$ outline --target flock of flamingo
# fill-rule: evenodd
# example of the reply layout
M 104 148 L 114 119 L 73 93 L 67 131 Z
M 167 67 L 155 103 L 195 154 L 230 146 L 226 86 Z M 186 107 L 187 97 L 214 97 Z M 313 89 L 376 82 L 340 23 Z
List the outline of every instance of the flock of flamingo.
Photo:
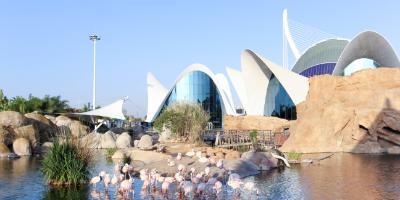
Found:
M 164 199 L 169 199 L 168 194 L 174 194 L 173 199 L 224 199 L 224 185 L 228 186 L 233 189 L 232 198 L 236 199 L 240 199 L 240 189 L 254 193 L 258 196 L 258 190 L 255 186 L 254 182 L 250 181 L 243 182 L 238 174 L 225 171 L 222 160 L 214 161 L 210 161 L 199 153 L 193 150 L 184 154 L 189 157 L 198 157 L 198 161 L 203 163 L 207 162 L 207 166 L 203 171 L 198 171 L 194 168 L 187 169 L 185 165 L 181 164 L 177 164 L 177 170 L 174 176 L 164 176 L 155 169 L 140 169 L 138 178 L 134 178 L 133 175 L 135 173 L 133 165 L 127 164 L 116 164 L 114 167 L 114 173 L 113 177 L 104 171 L 101 171 L 98 176 L 93 177 L 90 182 L 93 186 L 95 190 L 91 194 L 93 199 L 100 199 L 101 195 L 97 188 L 97 184 L 104 184 L 104 199 L 110 199 L 108 193 L 109 187 L 115 187 L 115 194 L 117 199 L 133 199 L 135 191 L 134 186 L 136 179 L 140 179 L 143 183 L 141 189 L 142 194 L 150 193 L 162 196 Z M 215 177 L 210 173 L 210 166 L 215 166 L 223 170 L 223 176 Z M 168 159 L 168 166 L 172 167 L 175 166 L 175 161 Z M 178 161 L 182 159 L 182 154 L 179 152 L 175 159 Z M 155 197 L 153 195 L 151 199 Z

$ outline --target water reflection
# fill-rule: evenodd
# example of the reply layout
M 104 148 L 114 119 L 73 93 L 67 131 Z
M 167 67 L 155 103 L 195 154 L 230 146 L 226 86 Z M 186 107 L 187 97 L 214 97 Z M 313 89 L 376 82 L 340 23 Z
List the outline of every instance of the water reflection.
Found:
M 43 199 L 47 200 L 62 199 L 84 200 L 89 199 L 88 192 L 89 194 L 89 187 L 81 187 L 79 188 L 49 188 L 43 192 Z
M 290 168 L 275 170 L 268 172 L 264 172 L 255 177 L 249 177 L 244 181 L 254 181 L 259 191 L 259 196 L 242 191 L 241 199 L 397 199 L 400 195 L 400 156 L 359 155 L 349 154 L 338 154 L 317 164 L 297 166 Z M 90 186 L 75 188 L 49 188 L 43 181 L 43 176 L 40 170 L 40 158 L 35 158 L 24 157 L 16 160 L 0 159 L 0 199 L 12 200 L 17 199 L 93 199 L 99 193 L 91 192 L 95 189 Z M 141 193 L 142 182 L 135 179 L 134 186 L 135 190 L 134 199 L 163 199 L 163 195 L 149 195 L 149 193 Z M 91 170 L 93 174 L 98 174 L 100 170 L 105 170 L 112 175 L 113 163 L 105 161 L 104 156 L 100 156 L 94 168 Z M 111 199 L 115 199 L 115 189 L 111 187 L 107 194 Z M 100 198 L 104 200 L 104 188 L 98 185 L 96 191 L 100 191 Z M 224 197 L 229 197 L 230 189 L 225 186 Z M 177 198 L 173 193 L 167 197 L 172 200 Z

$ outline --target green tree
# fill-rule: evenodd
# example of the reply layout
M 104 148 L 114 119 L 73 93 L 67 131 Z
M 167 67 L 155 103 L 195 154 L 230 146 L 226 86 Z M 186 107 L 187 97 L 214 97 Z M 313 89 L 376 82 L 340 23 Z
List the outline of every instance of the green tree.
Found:
M 48 113 L 59 113 L 66 112 L 66 111 L 69 107 L 67 103 L 69 102 L 65 100 L 63 100 L 62 101 L 60 96 L 54 96 L 52 97 L 48 95 L 47 95 L 43 98 L 42 103 L 42 111 Z

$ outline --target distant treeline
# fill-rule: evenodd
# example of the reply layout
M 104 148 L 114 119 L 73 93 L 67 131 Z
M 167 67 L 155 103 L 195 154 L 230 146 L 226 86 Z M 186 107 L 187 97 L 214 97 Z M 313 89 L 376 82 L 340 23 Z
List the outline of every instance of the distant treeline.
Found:
M 10 98 L 6 97 L 0 88 L 0 111 L 16 111 L 22 113 L 27 113 L 31 112 L 36 111 L 44 113 L 53 113 L 74 112 L 78 110 L 71 108 L 68 104 L 68 100 L 62 100 L 60 96 L 54 96 L 46 95 L 42 98 L 35 97 L 30 94 L 28 98 L 26 99 L 20 96 Z M 80 111 L 88 110 L 86 104 Z

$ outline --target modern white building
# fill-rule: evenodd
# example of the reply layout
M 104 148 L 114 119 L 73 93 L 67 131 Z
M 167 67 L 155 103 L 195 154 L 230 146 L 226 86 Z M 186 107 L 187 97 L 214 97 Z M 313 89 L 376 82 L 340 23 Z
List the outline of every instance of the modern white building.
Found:
M 283 67 L 250 50 L 244 50 L 241 55 L 241 69 L 237 70 L 229 67 L 226 68 L 227 74 L 245 111 L 245 115 L 274 116 L 291 120 L 296 118 L 296 105 L 305 100 L 309 87 L 308 77 L 326 74 L 342 76 L 351 74 L 356 71 L 369 68 L 384 67 L 400 67 L 400 62 L 389 42 L 382 36 L 375 32 L 369 31 L 362 32 L 351 40 L 335 38 L 328 38 L 311 45 L 302 53 L 298 50 L 288 27 L 287 16 L 284 12 L 284 34 L 288 39 L 289 45 L 296 59 L 294 65 L 290 67 Z M 205 66 L 200 64 L 193 64 L 184 70 L 168 91 L 150 72 L 147 77 L 148 85 L 148 111 L 146 121 L 151 123 L 166 106 L 178 101 L 198 102 L 210 114 L 212 122 L 217 126 L 222 125 L 222 115 L 237 115 L 230 90 L 228 81 L 223 74 L 215 74 Z
M 165 107 L 177 102 L 188 102 L 197 103 L 201 105 L 205 111 L 209 112 L 211 122 L 216 126 L 222 126 L 222 119 L 223 115 L 236 115 L 235 109 L 234 109 L 232 97 L 228 81 L 223 74 L 215 74 L 208 68 L 204 65 L 198 64 L 192 64 L 183 71 L 178 77 L 172 87 L 168 91 L 150 72 L 147 77 L 148 93 L 148 110 L 146 118 L 146 122 L 153 122 L 163 109 Z

